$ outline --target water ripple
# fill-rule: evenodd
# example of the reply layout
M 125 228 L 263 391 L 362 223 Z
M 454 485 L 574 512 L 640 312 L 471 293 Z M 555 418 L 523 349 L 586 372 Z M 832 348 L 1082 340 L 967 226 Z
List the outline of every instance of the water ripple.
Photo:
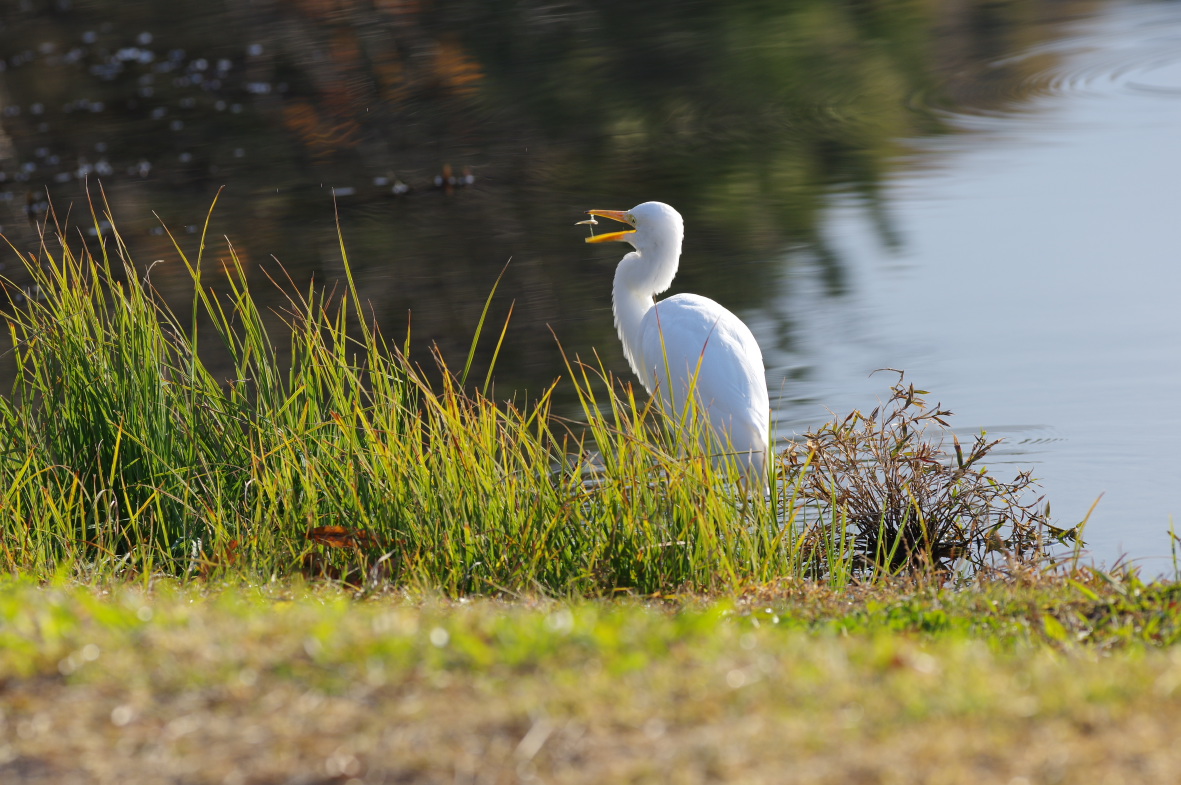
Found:
M 913 101 L 953 122 L 972 124 L 1038 110 L 1048 101 L 1071 97 L 1102 98 L 1117 94 L 1139 94 L 1172 100 L 1181 99 L 1181 7 L 1172 3 L 1125 7 L 1097 23 L 1081 26 L 1077 33 L 1029 49 L 1016 56 L 995 60 L 982 69 L 945 83 L 946 101 L 936 101 L 932 96 L 916 96 Z

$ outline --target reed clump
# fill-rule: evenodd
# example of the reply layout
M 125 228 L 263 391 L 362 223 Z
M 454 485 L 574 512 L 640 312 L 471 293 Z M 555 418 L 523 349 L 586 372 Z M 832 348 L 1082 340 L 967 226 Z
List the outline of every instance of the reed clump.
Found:
M 651 404 L 638 401 L 597 363 L 568 359 L 566 371 L 585 416 L 574 424 L 553 415 L 553 387 L 525 406 L 496 402 L 466 384 L 472 356 L 457 376 L 441 365 L 441 381 L 431 381 L 366 318 L 341 241 L 346 278 L 341 295 L 289 289 L 283 314 L 286 350 L 280 353 L 233 246 L 228 243 L 214 266 L 204 258 L 205 236 L 194 256 L 174 241 L 174 260 L 192 281 L 191 310 L 178 314 L 152 286 L 151 271 L 137 266 L 109 216 L 91 209 L 100 243 L 92 249 L 60 227 L 45 233 L 39 254 L 21 259 L 38 297 L 13 298 L 5 311 L 16 369 L 12 393 L 0 397 L 0 569 L 44 575 L 65 571 L 123 579 L 168 574 L 257 580 L 299 573 L 369 586 L 406 585 L 452 594 L 517 592 L 592 595 L 731 590 L 780 578 L 823 575 L 838 586 L 858 576 L 916 568 L 928 540 L 929 565 L 977 553 L 1002 518 L 964 524 L 963 514 L 1009 499 L 1014 558 L 1026 559 L 1041 517 L 1020 517 L 1019 484 L 990 492 L 967 484 L 967 470 L 942 491 L 952 524 L 905 499 L 934 492 L 926 454 L 907 428 L 882 431 L 869 441 L 836 424 L 784 455 L 769 498 L 752 498 L 731 481 L 736 474 L 680 448 Z M 862 504 L 873 495 L 858 467 L 876 464 L 870 474 L 890 477 L 885 508 Z M 820 520 L 805 523 L 807 502 L 830 501 Z M 224 358 L 217 372 L 203 359 L 212 350 Z M 987 449 L 964 461 L 972 468 Z
M 289 294 L 284 311 L 286 351 L 279 353 L 235 249 L 228 243 L 215 265 L 175 244 L 175 259 L 192 281 L 192 310 L 182 314 L 171 309 L 152 285 L 150 271 L 136 266 L 116 228 L 104 233 L 96 215 L 99 246 L 92 248 L 60 227 L 46 234 L 38 255 L 22 260 L 38 297 L 12 297 L 6 315 L 17 372 L 11 395 L 0 397 L 0 569 L 46 575 L 63 569 L 129 577 L 163 573 L 258 580 L 295 573 L 365 584 L 413 585 L 445 592 L 650 593 L 681 588 L 714 590 L 795 572 L 791 550 L 777 546 L 769 510 L 740 510 L 706 465 L 672 455 L 648 436 L 653 415 L 614 391 L 596 392 L 589 372 L 576 382 L 587 406 L 587 421 L 574 428 L 551 415 L 551 389 L 521 408 L 466 390 L 466 371 L 431 382 L 365 318 L 342 245 L 347 280 L 339 297 L 316 290 Z M 593 439 L 610 459 L 588 480 L 585 459 Z M 213 352 L 221 358 L 216 374 L 204 358 Z

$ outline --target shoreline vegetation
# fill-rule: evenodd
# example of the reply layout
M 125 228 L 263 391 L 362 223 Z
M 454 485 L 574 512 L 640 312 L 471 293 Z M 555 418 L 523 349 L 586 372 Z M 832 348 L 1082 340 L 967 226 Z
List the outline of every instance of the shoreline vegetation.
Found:
M 4 309 L 18 372 L 12 394 L 1 397 L 0 577 L 0 780 L 25 783 L 516 782 L 1173 782 L 1180 767 L 1181 589 L 1173 579 L 1149 581 L 1127 564 L 1104 569 L 1082 564 L 1082 527 L 1056 528 L 1031 476 L 993 477 L 984 466 L 992 442 L 944 443 L 948 413 L 900 377 L 877 411 L 850 414 L 781 449 L 770 499 L 740 498 L 710 461 L 684 455 L 652 409 L 602 369 L 569 356 L 558 384 L 575 385 L 586 418 L 578 423 L 552 415 L 549 390 L 522 404 L 494 400 L 493 376 L 470 378 L 476 343 L 504 341 L 504 329 L 480 321 L 465 368 L 435 381 L 379 333 L 350 277 L 338 294 L 290 287 L 282 339 L 269 332 L 231 245 L 218 255 L 208 250 L 137 265 L 106 216 L 92 210 L 96 241 L 55 226 L 37 257 L 21 257 L 34 286 L 9 293 Z M 165 307 L 150 285 L 154 265 L 184 266 L 193 280 L 192 308 L 182 313 Z M 211 350 L 225 353 L 232 371 L 223 378 L 204 363 Z
M 280 336 L 259 306 L 232 243 L 212 254 L 202 233 L 196 255 L 176 244 L 174 257 L 136 265 L 105 206 L 90 209 L 95 242 L 56 223 L 36 256 L 20 257 L 31 287 L 5 290 L 16 383 L 0 403 L 6 447 L 0 458 L 0 570 L 48 575 L 66 568 L 105 578 L 237 576 L 254 582 L 297 575 L 335 579 L 360 587 L 407 586 L 453 596 L 539 592 L 552 596 L 731 591 L 789 576 L 833 585 L 935 570 L 954 583 L 984 572 L 1002 575 L 1051 558 L 1082 531 L 1053 527 L 1028 471 L 1008 480 L 991 475 L 984 463 L 993 445 L 982 433 L 972 445 L 948 444 L 950 414 L 899 375 L 886 400 L 868 414 L 856 412 L 774 449 L 771 493 L 750 499 L 728 471 L 688 448 L 704 424 L 691 405 L 678 425 L 597 362 L 569 356 L 552 386 L 524 402 L 495 400 L 494 362 L 481 382 L 470 374 L 478 345 L 494 340 L 496 358 L 508 327 L 486 324 L 486 306 L 461 371 L 452 372 L 437 353 L 438 372 L 430 375 L 380 333 L 354 283 L 343 233 L 340 247 L 345 279 L 339 292 L 276 282 L 286 299 Z M 172 310 L 151 285 L 163 267 L 192 279 L 191 308 Z M 551 396 L 560 385 L 574 388 L 583 418 L 563 418 L 551 411 Z

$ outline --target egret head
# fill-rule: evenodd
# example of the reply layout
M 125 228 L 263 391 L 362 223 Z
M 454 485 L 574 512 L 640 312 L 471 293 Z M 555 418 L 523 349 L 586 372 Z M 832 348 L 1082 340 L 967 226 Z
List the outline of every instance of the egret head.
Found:
M 591 236 L 585 240 L 589 243 L 597 243 L 615 241 L 627 242 L 642 254 L 649 249 L 664 246 L 673 246 L 678 254 L 683 236 L 683 219 L 677 211 L 668 205 L 660 202 L 646 202 L 626 211 L 593 210 L 587 211 L 591 215 L 608 218 L 630 225 L 632 229 Z

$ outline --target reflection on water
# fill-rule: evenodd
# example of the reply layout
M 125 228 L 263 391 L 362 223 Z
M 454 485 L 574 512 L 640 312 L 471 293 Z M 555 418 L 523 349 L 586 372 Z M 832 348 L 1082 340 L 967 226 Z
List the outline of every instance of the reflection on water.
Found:
M 970 410 L 981 393 L 947 368 L 989 342 L 999 307 L 1024 291 L 1021 269 L 1001 287 L 980 287 L 950 262 L 1004 233 L 982 215 L 944 250 L 947 264 L 928 261 L 924 218 L 972 197 L 985 174 L 1005 165 L 986 156 L 965 172 L 948 161 L 1079 95 L 1121 88 L 1168 98 L 1177 88 L 1168 36 L 1121 38 L 1082 23 L 1109 7 L 1102 2 L 829 2 L 521 2 L 369 0 L 265 2 L 42 0 L 21 3 L 0 21 L 0 225 L 15 245 L 32 251 L 49 204 L 83 227 L 84 186 L 102 184 L 124 238 L 142 264 L 163 258 L 151 276 L 166 292 L 179 286 L 179 263 L 161 221 L 192 251 L 209 205 L 223 185 L 210 234 L 227 235 L 261 281 L 276 256 L 297 284 L 338 279 L 342 266 L 333 215 L 338 210 L 352 264 L 385 332 L 399 339 L 410 311 L 417 356 L 434 342 L 455 362 L 464 355 L 487 293 L 510 258 L 493 320 L 516 308 L 497 372 L 499 394 L 541 389 L 563 367 L 548 324 L 572 354 L 597 350 L 611 368 L 625 369 L 608 310 L 611 266 L 582 244 L 575 222 L 587 208 L 626 208 L 650 198 L 668 201 L 687 217 L 687 250 L 674 290 L 706 293 L 747 318 L 764 346 L 782 434 L 833 410 L 867 405 L 866 395 L 887 386 L 864 377 L 875 366 L 905 367 L 956 411 Z M 1063 453 L 1034 428 L 1015 428 L 1012 455 L 1059 463 Z M 1053 193 L 1015 192 L 1011 183 L 1004 198 L 1051 223 L 1071 216 L 1049 211 Z M 976 422 L 1043 422 L 1058 434 L 1059 419 L 1014 407 Z M 977 290 L 996 299 L 970 310 L 945 314 L 940 306 Z M 947 351 L 948 320 L 976 328 Z M 994 351 L 1023 357 L 1029 342 L 1010 339 Z M 214 266 L 225 247 L 214 239 L 205 257 Z M 1054 255 L 1046 238 L 1036 256 Z M 1016 264 L 1031 258 L 1002 250 Z
M 963 71 L 965 50 L 994 58 L 1031 34 L 1022 14 L 984 2 L 935 7 L 918 2 L 839 4 L 816 0 L 773 6 L 761 3 L 518 3 L 507 9 L 481 2 L 175 3 L 50 0 L 26 4 L 3 22 L 0 93 L 7 147 L 0 150 L 0 224 L 25 248 L 35 242 L 24 215 L 43 216 L 47 187 L 57 205 L 80 201 L 83 181 L 103 183 L 124 234 L 140 259 L 171 258 L 171 249 L 152 212 L 180 234 L 195 234 L 218 186 L 226 186 L 211 227 L 260 265 L 273 253 L 297 280 L 334 278 L 341 272 L 332 214 L 335 192 L 352 259 L 383 323 L 400 325 L 411 310 L 418 343 L 438 342 L 450 358 L 464 352 L 483 301 L 503 263 L 513 259 L 504 292 L 517 300 L 514 329 L 499 362 L 501 388 L 532 387 L 561 365 L 546 323 L 576 352 L 597 347 L 619 361 L 607 308 L 609 270 L 580 247 L 571 220 L 590 207 L 625 208 L 649 198 L 671 202 L 686 216 L 691 237 L 678 287 L 710 293 L 736 310 L 769 307 L 767 279 L 776 276 L 783 248 L 804 248 L 822 267 L 829 292 L 844 288 L 844 268 L 817 231 L 829 188 L 840 187 L 872 205 L 902 137 L 941 131 L 941 120 L 912 97 L 937 95 L 948 68 Z M 154 274 L 167 286 L 167 269 Z
M 874 220 L 849 201 L 835 203 L 825 230 L 849 266 L 852 286 L 841 302 L 811 303 L 828 328 L 803 332 L 813 373 L 797 388 L 802 398 L 823 401 L 837 411 L 860 405 L 872 392 L 863 369 L 888 364 L 905 368 L 957 413 L 958 425 L 1006 437 L 1006 459 L 1034 465 L 1063 524 L 1079 521 L 1102 493 L 1086 536 L 1096 554 L 1110 562 L 1123 551 L 1144 559 L 1149 572 L 1171 571 L 1167 527 L 1178 510 L 1173 446 L 1181 436 L 1175 402 L 1181 398 L 1181 310 L 1177 306 L 1181 267 L 1177 263 L 1176 212 L 1181 153 L 1175 137 L 1181 124 L 1181 7 L 1174 3 L 1117 3 L 1060 30 L 1058 38 L 1001 60 L 997 68 L 1026 67 L 1017 87 L 1031 90 L 1028 102 L 1005 102 L 1012 89 L 976 92 L 981 101 L 945 111 L 944 122 L 961 133 L 910 140 L 912 164 L 893 172 L 882 194 L 904 243 L 903 253 L 891 253 L 875 238 Z M 790 281 L 782 299 L 798 307 L 797 282 Z M 792 414 L 804 420 L 822 415 L 802 404 Z

